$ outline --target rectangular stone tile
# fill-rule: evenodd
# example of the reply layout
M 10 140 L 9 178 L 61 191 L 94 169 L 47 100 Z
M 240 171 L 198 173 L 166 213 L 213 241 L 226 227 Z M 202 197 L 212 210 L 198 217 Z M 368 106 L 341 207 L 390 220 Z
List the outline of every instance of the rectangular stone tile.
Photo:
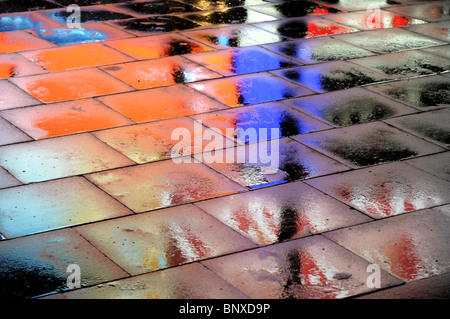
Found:
M 280 103 L 267 103 L 244 107 L 240 107 L 192 116 L 192 118 L 215 130 L 219 130 L 222 134 L 234 139 L 239 143 L 251 143 L 300 134 L 305 134 L 313 131 L 324 130 L 332 127 L 294 110 Z
M 325 19 L 314 16 L 310 17 L 296 18 L 255 24 L 256 27 L 261 28 L 277 35 L 282 39 L 284 38 L 299 39 L 309 39 L 318 37 L 329 36 L 354 32 L 359 31 L 358 29 L 354 28 Z M 280 41 L 270 41 L 273 42 L 281 42 Z M 264 42 L 259 44 L 265 44 Z
M 106 41 L 105 44 L 132 57 L 140 60 L 145 59 L 151 59 L 191 53 L 195 53 L 208 51 L 212 51 L 213 49 L 175 33 L 172 34 L 151 36 L 147 37 L 142 37 L 127 39 L 112 41 Z
M 263 187 L 284 183 L 294 180 L 305 179 L 314 177 L 348 170 L 348 167 L 311 149 L 288 138 L 278 140 L 273 138 L 270 142 L 261 142 L 233 148 L 228 148 L 224 150 L 214 150 L 214 152 L 204 152 L 201 154 L 195 154 L 194 157 L 205 164 L 243 186 L 253 189 Z
M 69 277 L 76 268 L 70 268 L 69 265 L 78 265 L 81 274 L 80 281 L 81 286 L 85 287 L 125 277 L 128 274 L 112 262 L 74 231 L 67 229 L 9 240 L 0 241 L 0 276 L 2 283 L 0 290 L 2 298 L 26 299 L 53 292 L 58 292 L 71 290 L 67 285 Z
M 403 163 L 392 163 L 389 164 L 342 173 L 334 176 L 328 176 L 306 181 L 306 183 L 355 208 L 365 213 L 374 218 L 378 219 L 444 204 L 449 201 L 450 195 L 448 191 L 450 183 L 432 175 Z
M 0 110 L 2 110 L 25 106 L 41 104 L 38 100 L 33 97 L 6 80 L 0 80 Z
M 285 40 L 286 38 L 250 25 L 248 26 L 233 26 L 191 31 L 182 32 L 182 35 L 200 42 L 217 49 L 232 48 L 244 47 L 277 42 Z
M 185 162 L 168 160 L 146 164 L 115 170 L 88 175 L 87 178 L 131 209 L 136 212 L 142 212 L 198 200 L 220 196 L 226 194 L 230 194 L 246 190 L 236 184 L 215 172 L 206 166 L 187 157 Z
M 334 229 L 370 221 L 370 218 L 318 191 L 301 182 L 294 182 L 272 187 L 195 203 L 199 207 L 259 245 L 267 245 L 323 232 Z
M 334 15 L 327 15 L 326 18 L 335 22 L 362 30 L 367 30 L 382 29 L 400 27 L 428 23 L 425 21 L 383 10 L 377 12 L 373 10 L 366 10 L 357 12 L 336 14 Z
M 207 79 L 220 78 L 220 75 L 180 56 L 174 56 L 165 58 L 121 64 L 104 67 L 102 69 L 113 76 L 138 89 L 154 88 L 182 83 L 188 83 Z
M 173 32 L 194 29 L 201 26 L 201 25 L 197 23 L 183 18 L 179 16 L 169 15 L 152 15 L 144 18 L 134 19 L 112 22 L 111 23 L 115 28 L 123 30 L 135 35 L 140 36 Z
M 294 139 L 327 155 L 338 159 L 344 163 L 355 168 L 388 162 L 397 161 L 411 157 L 435 153 L 445 150 L 434 144 L 379 122 L 374 122 L 362 125 L 358 125 L 293 137 Z
M 374 288 L 369 288 L 367 284 L 369 274 L 367 270 L 369 263 L 365 260 L 321 236 L 312 236 L 236 254 L 213 259 L 201 262 L 210 269 L 252 298 L 261 299 L 336 299 L 343 298 L 374 290 Z M 382 270 L 381 275 L 381 287 L 386 288 L 403 282 Z
M 178 299 L 247 299 L 248 297 L 202 265 L 198 263 L 190 264 L 150 273 L 87 288 L 72 291 L 61 294 L 59 296 L 69 299 Z
M 450 256 L 448 248 L 450 217 L 431 210 L 425 210 L 383 220 L 334 231 L 325 235 L 344 247 L 366 259 L 405 281 L 409 282 L 447 273 L 450 268 Z
M 432 47 L 424 49 L 421 50 L 435 55 L 441 56 L 445 58 L 450 59 L 450 45 L 439 45 L 441 46 Z
M 183 0 L 183 2 L 194 5 L 204 11 L 211 10 L 227 8 L 239 6 L 251 6 L 256 5 L 267 4 L 269 0 L 215 0 L 211 1 L 195 0 Z
M 347 11 L 357 11 L 366 10 L 369 5 L 376 6 L 382 8 L 395 6 L 400 5 L 400 1 L 384 0 L 337 0 L 339 1 L 333 0 L 317 0 L 314 2 L 323 3 L 327 5 L 330 5 L 336 8 Z
M 0 117 L 0 145 L 4 145 L 33 140 L 29 136 L 13 125 L 2 117 Z
M 374 53 L 348 43 L 328 37 L 319 37 L 319 38 L 299 40 L 266 45 L 263 47 L 265 48 L 299 61 L 305 64 L 310 64 L 333 61 L 346 60 L 374 55 Z M 350 35 L 351 39 L 355 35 Z
M 113 10 L 115 8 L 110 5 L 95 5 L 87 7 L 81 6 L 80 11 L 79 23 L 82 24 L 94 22 L 109 21 L 119 20 L 133 18 L 132 15 L 127 14 Z M 65 26 L 69 20 L 70 22 L 71 15 L 73 14 L 73 10 L 68 10 L 66 8 L 62 10 L 52 10 L 40 12 L 39 14 L 59 23 Z M 112 1 L 108 0 L 109 1 L 94 1 L 100 3 L 109 3 Z M 77 1 L 78 3 L 81 1 Z M 93 0 L 93 4 L 95 4 Z
M 391 29 L 378 30 L 375 32 L 367 31 L 354 34 L 346 34 L 335 37 L 338 39 L 344 41 L 373 52 L 384 53 L 392 53 L 407 50 L 420 49 L 445 44 L 445 42 L 435 39 L 400 28 L 395 28 Z
M 314 2 L 308 1 L 288 1 L 286 2 L 277 3 L 269 5 L 263 5 L 251 8 L 257 11 L 266 14 L 271 15 L 279 19 L 287 18 L 300 17 L 312 15 L 318 15 L 331 14 L 343 12 L 332 7 L 321 5 Z
M 84 44 L 80 44 L 49 49 L 23 52 L 22 55 L 50 71 L 55 72 L 104 65 L 133 61 L 133 59 L 125 55 L 99 43 L 88 43 Z
M 134 121 L 140 123 L 173 118 L 213 111 L 220 110 L 228 107 L 186 86 L 181 84 L 171 86 L 158 88 L 103 97 L 99 98 L 100 101 Z
M 22 183 L 15 178 L 8 172 L 4 169 L 5 168 L 0 167 L 0 188 L 6 188 L 21 185 Z
M 427 156 L 422 157 L 405 161 L 405 163 L 409 164 L 415 167 L 437 176 L 450 182 L 450 167 L 448 164 L 450 161 L 450 152 L 444 152 L 438 154 Z
M 199 53 L 186 55 L 185 57 L 208 68 L 225 76 L 239 75 L 259 72 L 278 69 L 282 68 L 299 66 L 300 64 L 288 59 L 272 53 L 259 47 L 249 47 L 247 48 L 234 49 L 226 50 L 222 50 L 214 52 Z
M 388 10 L 396 13 L 416 18 L 430 22 L 438 21 L 449 20 L 450 16 L 450 6 L 448 3 L 442 2 L 440 3 L 429 3 L 406 6 L 391 7 Z
M 198 7 L 178 1 L 166 0 L 156 0 L 152 1 L 148 1 L 129 3 L 122 4 L 118 4 L 117 7 L 131 13 L 145 16 L 159 14 L 169 14 L 191 12 L 201 11 Z
M 0 164 L 21 181 L 25 183 L 37 182 L 109 169 L 133 164 L 135 163 L 123 155 L 104 144 L 89 134 L 80 134 L 71 136 L 61 137 L 44 140 L 4 146 L 0 147 Z
M 61 25 L 35 12 L 28 12 L 24 13 L 19 13 L 11 14 L 0 16 L 0 32 L 5 32 L 23 30 L 41 28 L 50 28 L 59 27 Z
M 49 42 L 34 36 L 24 31 L 14 31 L 10 32 L 4 32 L 0 33 L 0 54 L 17 52 L 25 50 L 41 49 L 54 47 L 54 45 Z
M 424 138 L 433 142 L 437 142 L 439 144 L 448 148 L 450 145 L 450 128 L 448 124 L 450 120 L 450 109 L 446 108 L 445 109 L 437 110 L 423 113 L 404 116 L 393 119 L 385 120 L 388 124 Z
M 387 75 L 368 69 L 362 66 L 357 65 L 344 61 L 334 61 L 315 65 L 304 66 L 297 68 L 287 69 L 276 71 L 270 71 L 274 74 L 320 93 L 346 89 L 386 81 L 390 79 Z
M 246 8 L 242 7 L 234 7 L 232 8 L 226 8 L 216 11 L 205 11 L 193 14 L 186 14 L 182 16 L 185 18 L 191 20 L 203 26 L 209 26 L 236 25 L 241 25 L 260 22 L 277 20 L 277 18 L 271 15 L 261 13 L 257 11 L 254 11 L 255 7 Z
M 259 74 L 243 75 L 234 77 L 204 81 L 200 83 L 189 84 L 189 86 L 231 107 L 262 103 L 285 99 L 295 97 L 312 94 L 314 92 L 307 89 L 296 85 L 267 73 L 257 73 Z M 270 86 L 270 90 L 266 89 Z
M 128 272 L 135 275 L 183 264 L 254 247 L 255 245 L 229 228 L 192 205 L 187 205 L 134 216 L 79 227 L 77 230 L 101 251 Z
M 412 77 L 441 73 L 450 71 L 450 60 L 417 50 L 406 51 L 378 56 L 361 58 L 352 60 L 352 62 L 378 72 L 385 74 L 393 79 L 408 79 Z
M 7 78 L 23 76 L 37 74 L 46 73 L 47 71 L 30 61 L 20 55 L 16 53 L 12 53 L 8 54 L 0 54 L 0 79 Z
M 35 139 L 40 139 L 102 129 L 135 123 L 118 113 L 110 109 L 103 104 L 93 99 L 82 99 L 73 101 L 50 104 L 51 105 L 41 105 L 10 110 L 6 110 L 0 113 L 0 115 L 21 129 Z
M 66 26 L 60 28 L 42 29 L 36 29 L 31 32 L 36 36 L 59 46 L 95 42 L 100 42 L 113 39 L 131 38 L 135 36 L 131 34 L 110 26 L 104 23 L 98 22 L 100 23 L 90 23 L 82 24 L 80 27 L 74 28 Z
M 442 76 L 429 76 L 418 78 L 392 82 L 385 84 L 373 85 L 367 87 L 368 89 L 384 95 L 390 98 L 398 101 L 418 108 L 421 110 L 439 108 L 450 106 L 450 84 L 448 79 Z
M 106 130 L 92 133 L 98 138 L 125 155 L 137 163 L 144 163 L 173 158 L 185 155 L 190 155 L 194 153 L 201 152 L 211 143 L 208 139 L 209 136 L 214 136 L 214 142 L 216 138 L 221 139 L 223 148 L 229 144 L 234 145 L 234 142 L 196 122 L 187 117 L 173 119 Z M 188 133 L 185 137 L 186 131 Z
M 69 178 L 27 185 L 0 190 L 1 211 L 0 216 L 0 232 L 9 239 L 13 238 L 92 222 L 131 214 L 133 213 L 83 178 L 77 177 Z
M 442 22 L 433 23 L 429 23 L 422 25 L 418 25 L 409 27 L 408 30 L 426 35 L 426 36 L 438 39 L 443 41 L 450 42 L 450 21 L 444 21 Z
M 83 69 L 47 74 L 16 78 L 11 79 L 12 82 L 41 101 L 46 103 L 59 102 L 96 96 L 123 92 L 132 90 L 131 87 L 109 75 L 97 69 Z
M 373 94 L 369 91 L 359 88 L 353 88 L 342 91 L 338 91 L 288 100 L 285 103 L 300 111 L 336 126 L 348 126 L 380 120 L 405 114 L 417 112 L 417 110 L 383 97 L 377 94 Z

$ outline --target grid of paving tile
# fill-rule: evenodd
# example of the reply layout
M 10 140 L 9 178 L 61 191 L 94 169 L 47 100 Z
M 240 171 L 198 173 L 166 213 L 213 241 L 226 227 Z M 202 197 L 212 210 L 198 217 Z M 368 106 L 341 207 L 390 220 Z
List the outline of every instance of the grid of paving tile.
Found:
M 338 0 L 148 0 L 144 1 L 50 0 L 16 1 L 0 0 L 0 297 L 5 298 L 418 298 L 449 297 L 450 275 L 450 109 L 450 1 L 382 0 L 370 1 Z M 81 287 L 69 289 L 68 280 L 72 263 L 81 268 Z M 77 4 L 81 10 L 79 25 L 75 23 L 69 4 Z M 251 129 L 260 130 L 255 141 L 241 132 Z M 248 158 L 265 148 L 266 160 Z M 193 138 L 181 146 L 178 142 L 183 134 Z M 379 286 L 373 279 L 373 269 L 379 269 Z M 266 162 L 268 155 L 277 160 L 276 168 Z

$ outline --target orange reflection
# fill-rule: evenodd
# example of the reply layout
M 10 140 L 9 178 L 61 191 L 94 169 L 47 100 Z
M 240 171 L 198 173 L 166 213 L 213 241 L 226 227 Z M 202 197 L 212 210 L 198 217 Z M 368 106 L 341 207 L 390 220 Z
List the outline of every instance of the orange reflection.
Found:
M 1 64 L 0 65 L 0 78 L 6 78 L 13 77 L 15 74 L 15 69 L 16 65 L 8 63 L 3 63 Z
M 16 83 L 32 95 L 41 101 L 46 103 L 66 101 L 76 99 L 122 92 L 132 90 L 128 86 L 118 80 L 111 77 L 96 69 L 88 69 L 82 70 L 56 73 L 24 78 L 18 78 Z
M 47 42 L 36 38 L 22 31 L 18 31 L 14 32 L 6 32 L 0 33 L 0 54 L 5 53 L 10 53 L 19 51 L 23 50 L 38 49 L 46 47 L 52 47 Z
M 24 56 L 44 67 L 48 70 L 55 72 L 78 68 L 84 67 L 104 65 L 130 61 L 131 59 L 116 51 L 97 43 L 90 43 L 86 44 L 82 44 L 65 47 L 61 47 L 54 49 L 42 50 L 35 52 L 27 52 L 23 53 Z

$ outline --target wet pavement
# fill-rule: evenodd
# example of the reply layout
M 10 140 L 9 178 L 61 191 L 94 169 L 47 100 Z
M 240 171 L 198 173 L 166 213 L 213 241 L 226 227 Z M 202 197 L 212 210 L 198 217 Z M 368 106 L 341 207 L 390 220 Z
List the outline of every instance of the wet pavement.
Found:
M 98 298 L 211 299 L 450 298 L 450 191 L 450 54 L 450 5 L 449 1 L 213 0 L 128 1 L 120 0 L 54 0 L 12 1 L 0 1 L 0 297 L 5 298 Z M 66 23 L 74 16 L 66 8 L 73 2 L 81 6 L 79 27 Z M 80 286 L 68 285 L 73 266 L 81 268 Z

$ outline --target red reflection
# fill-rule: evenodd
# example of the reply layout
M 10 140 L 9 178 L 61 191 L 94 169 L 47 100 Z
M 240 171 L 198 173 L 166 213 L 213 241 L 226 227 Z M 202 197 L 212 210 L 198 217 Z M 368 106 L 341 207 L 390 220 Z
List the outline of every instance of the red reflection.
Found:
M 396 27 L 407 26 L 411 24 L 412 23 L 412 19 L 407 17 L 398 15 L 394 15 L 392 23 L 392 27 Z
M 166 251 L 167 259 L 167 266 L 179 265 L 180 264 L 192 261 L 206 258 L 210 253 L 208 245 L 189 228 L 176 224 L 167 226 L 167 231 L 170 235 L 170 240 L 168 243 Z
M 322 36 L 338 34 L 345 33 L 349 31 L 350 29 L 339 25 L 333 24 L 328 25 L 324 26 L 319 25 L 313 22 L 307 22 L 307 31 L 306 38 L 312 38 Z

